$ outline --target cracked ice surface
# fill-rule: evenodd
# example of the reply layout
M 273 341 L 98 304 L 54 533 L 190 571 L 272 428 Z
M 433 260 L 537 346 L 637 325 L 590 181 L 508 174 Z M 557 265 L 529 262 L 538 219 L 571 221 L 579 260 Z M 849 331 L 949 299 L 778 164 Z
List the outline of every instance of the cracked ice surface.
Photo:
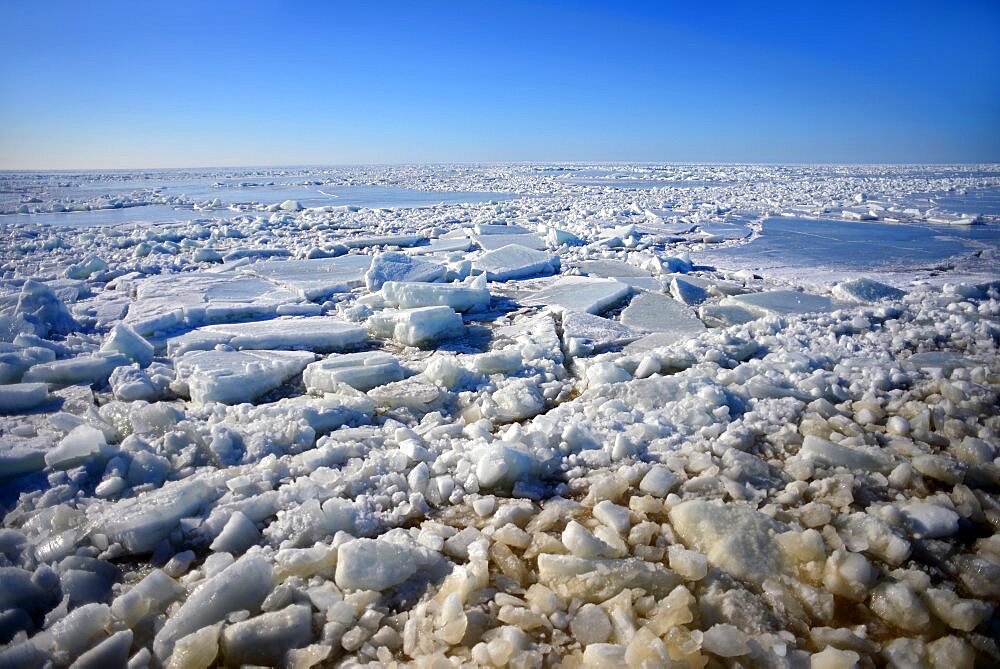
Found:
M 1000 600 L 1000 355 L 1000 222 L 996 211 L 969 212 L 1000 186 L 997 166 L 534 165 L 371 167 L 61 175 L 1 175 L 0 384 L 0 666 L 309 666 L 387 664 L 494 666 L 990 666 L 1000 663 L 994 608 Z M 323 192 L 367 187 L 361 204 L 339 205 Z

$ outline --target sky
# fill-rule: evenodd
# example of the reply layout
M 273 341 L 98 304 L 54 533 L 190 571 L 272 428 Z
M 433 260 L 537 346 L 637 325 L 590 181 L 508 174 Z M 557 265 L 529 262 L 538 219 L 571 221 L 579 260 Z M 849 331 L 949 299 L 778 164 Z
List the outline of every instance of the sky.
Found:
M 56 169 L 516 161 L 773 162 L 1000 162 L 1000 0 L 775 2 L 451 2 L 155 1 L 102 2 L 5 0 L 0 16 L 0 169 Z

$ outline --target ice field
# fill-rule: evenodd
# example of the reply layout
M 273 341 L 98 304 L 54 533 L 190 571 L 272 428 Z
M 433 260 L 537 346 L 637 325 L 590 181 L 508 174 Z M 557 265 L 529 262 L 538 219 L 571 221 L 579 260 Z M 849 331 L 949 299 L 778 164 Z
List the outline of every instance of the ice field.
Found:
M 1000 166 L 866 166 L 520 164 L 0 174 L 0 667 L 409 666 L 564 667 L 963 667 L 1000 665 L 1000 262 Z

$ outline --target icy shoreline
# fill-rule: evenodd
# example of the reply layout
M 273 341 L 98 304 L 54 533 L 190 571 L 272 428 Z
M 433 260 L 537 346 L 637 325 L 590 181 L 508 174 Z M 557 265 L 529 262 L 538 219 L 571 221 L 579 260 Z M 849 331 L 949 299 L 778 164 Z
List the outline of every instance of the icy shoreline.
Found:
M 544 165 L 355 168 L 308 173 L 314 180 L 460 192 L 493 191 L 531 195 L 499 202 L 407 208 L 304 207 L 295 201 L 206 208 L 215 221 L 141 226 L 132 230 L 4 224 L 0 294 L 0 484 L 5 514 L 0 539 L 0 666 L 209 667 L 212 663 L 298 667 L 365 664 L 527 666 L 962 666 L 1000 662 L 995 605 L 1000 599 L 1000 414 L 1000 281 L 995 213 L 983 212 L 978 241 L 943 263 L 899 262 L 888 272 L 805 265 L 774 269 L 701 263 L 747 243 L 753 223 L 777 215 L 921 226 L 940 224 L 941 209 L 920 195 L 1000 186 L 996 167 L 594 166 L 586 185 Z M 657 188 L 616 188 L 612 182 L 638 178 L 671 183 Z M 36 197 L 38 207 L 65 206 L 65 197 Z

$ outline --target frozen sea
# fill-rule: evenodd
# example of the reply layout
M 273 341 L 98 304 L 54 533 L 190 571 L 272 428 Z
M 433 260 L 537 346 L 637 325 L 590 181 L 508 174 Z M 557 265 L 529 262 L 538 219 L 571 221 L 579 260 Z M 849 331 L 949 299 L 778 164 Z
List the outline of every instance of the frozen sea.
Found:
M 0 174 L 0 667 L 404 666 L 803 667 L 1000 665 L 1000 413 L 1000 165 L 885 166 L 528 163 L 163 170 Z

